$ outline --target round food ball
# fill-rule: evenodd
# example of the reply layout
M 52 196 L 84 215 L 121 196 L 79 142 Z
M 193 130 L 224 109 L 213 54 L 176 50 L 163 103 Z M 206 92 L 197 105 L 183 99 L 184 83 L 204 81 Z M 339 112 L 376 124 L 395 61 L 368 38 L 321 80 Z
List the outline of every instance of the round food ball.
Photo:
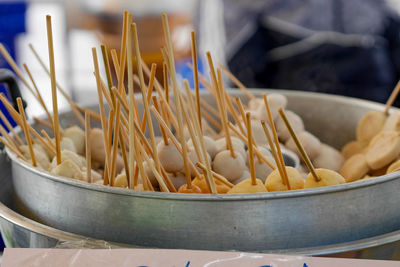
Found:
M 247 168 L 245 171 L 244 169 L 242 176 L 232 182 L 235 185 L 247 179 L 249 178 L 247 177 L 251 177 L 250 171 Z
M 321 143 L 319 139 L 310 133 L 305 131 L 302 132 L 297 134 L 297 137 L 302 145 L 305 151 L 311 160 L 313 160 L 319 153 L 321 149 Z M 293 151 L 300 157 L 301 157 L 301 155 L 297 148 L 296 144 L 295 143 L 291 137 L 286 143 L 285 146 L 289 149 Z
M 387 132 L 382 132 L 378 134 L 371 140 L 366 153 L 365 158 L 369 166 L 372 170 L 376 170 L 384 167 L 392 162 L 399 156 L 400 150 L 400 137 L 398 132 L 394 131 L 385 131 Z
M 362 117 L 358 124 L 356 132 L 357 140 L 363 142 L 368 142 L 375 136 L 380 132 L 384 125 L 386 120 L 386 116 L 383 112 L 379 111 L 370 111 Z
M 120 174 L 115 178 L 114 183 L 114 187 L 116 187 L 127 188 L 128 186 L 128 181 L 127 177 L 125 173 L 121 174 Z
M 242 176 L 243 171 L 246 169 L 245 162 L 241 154 L 235 152 L 236 158 L 231 157 L 231 152 L 227 150 L 225 150 L 220 152 L 216 155 L 212 164 L 213 168 L 214 171 L 220 174 L 226 178 L 230 181 L 233 181 L 237 179 Z
M 295 133 L 299 133 L 304 131 L 305 129 L 303 121 L 300 116 L 293 112 L 289 110 L 286 110 L 285 113 L 289 122 L 293 129 Z M 288 130 L 283 120 L 279 115 L 278 117 L 275 124 L 279 139 L 283 142 L 285 142 L 289 139 L 291 138 L 290 132 Z
M 335 185 L 344 184 L 346 181 L 343 176 L 342 176 L 338 173 L 334 171 L 325 169 L 315 169 L 315 171 L 317 175 L 320 179 L 320 181 L 316 181 L 312 174 L 310 172 L 307 176 L 305 181 L 304 188 L 312 188 L 328 186 Z
M 215 141 L 211 137 L 205 136 L 203 136 L 203 137 L 205 148 L 210 157 L 213 159 L 217 153 L 217 149 Z M 189 139 L 188 144 L 188 146 L 193 147 L 193 140 L 191 139 Z M 200 145 L 200 142 L 199 143 Z
M 398 160 L 394 162 L 387 168 L 386 174 L 389 174 L 395 172 L 400 171 L 400 160 Z
M 263 183 L 260 179 L 256 179 L 256 185 L 253 185 L 251 179 L 249 178 L 237 184 L 226 193 L 229 194 L 238 194 L 257 193 L 261 193 L 268 192 Z
M 263 161 L 260 162 L 257 156 L 255 154 L 254 156 L 254 161 L 255 173 L 256 177 L 264 182 L 270 173 L 273 171 L 269 165 Z M 272 163 L 274 163 L 274 159 L 271 153 L 268 149 L 262 147 L 258 147 L 259 152 L 263 155 Z M 247 166 L 249 166 L 249 159 L 247 159 Z
M 267 96 L 268 102 L 270 109 L 272 118 L 275 122 L 279 114 L 278 111 L 280 108 L 285 109 L 285 108 L 287 104 L 287 98 L 281 94 L 277 94 L 273 93 L 274 94 L 270 94 Z M 262 105 L 258 106 L 257 110 L 259 119 L 261 120 L 268 121 L 268 116 L 266 108 L 263 101 Z
M 184 163 L 183 159 L 181 155 L 176 148 L 171 142 L 167 146 L 162 140 L 157 146 L 157 151 L 160 162 L 166 171 L 174 173 L 182 171 L 184 168 Z
M 178 189 L 183 185 L 186 184 L 186 177 L 184 173 L 178 172 L 180 173 L 173 174 L 175 173 L 168 173 L 168 176 L 170 179 L 175 188 Z
M 79 127 L 75 125 L 64 130 L 63 135 L 63 137 L 66 137 L 71 139 L 75 147 L 77 153 L 81 155 L 83 155 L 85 151 L 85 132 Z
M 275 169 L 267 178 L 265 182 L 266 187 L 269 192 L 280 191 L 286 191 L 288 190 L 288 186 L 284 184 L 278 169 Z M 296 190 L 305 188 L 304 187 L 304 180 L 302 176 L 299 171 L 292 167 L 289 167 L 285 166 L 291 190 Z
M 321 144 L 321 149 L 319 155 L 314 158 L 313 163 L 316 168 L 322 168 L 329 169 L 334 171 L 339 172 L 344 162 L 344 158 L 341 153 L 334 148 L 330 146 L 325 144 Z
M 259 106 L 264 105 L 264 103 L 263 98 L 251 98 L 249 102 L 248 101 L 248 106 L 250 110 L 257 110 Z
M 396 112 L 392 112 L 387 118 L 385 122 L 381 131 L 395 131 L 399 132 L 400 130 L 400 114 Z
M 197 186 L 201 189 L 202 193 L 211 193 L 211 192 L 208 186 L 207 181 L 204 175 L 200 175 L 200 177 L 195 177 L 197 178 L 193 179 L 192 184 L 193 184 Z M 214 179 L 215 184 L 216 186 L 216 190 L 218 194 L 223 194 L 227 192 L 230 188 L 218 180 L 216 179 Z
M 71 151 L 75 153 L 77 153 L 77 151 L 73 142 L 70 138 L 65 137 L 64 136 L 60 142 L 60 149 L 63 150 L 67 150 Z
M 151 183 L 153 187 L 158 187 L 159 185 L 155 175 L 154 174 L 150 166 L 147 161 L 144 161 L 143 163 L 143 167 L 146 174 L 146 175 Z M 152 159 L 149 160 L 153 163 L 154 167 L 154 160 Z
M 199 160 L 195 151 L 193 150 L 192 150 L 188 152 L 188 157 L 191 162 L 195 165 Z M 196 176 L 195 175 L 195 174 L 189 165 L 189 169 L 192 177 Z M 211 164 L 211 158 L 208 154 L 206 154 L 208 162 Z M 200 168 L 196 167 L 197 171 L 200 173 L 203 171 Z
M 86 167 L 86 159 L 76 153 L 69 150 L 62 150 L 61 153 L 61 162 L 68 160 L 72 161 L 73 162 L 81 169 L 84 169 L 82 168 Z M 55 155 L 50 165 L 50 169 L 54 168 L 57 164 L 57 159 Z
M 104 137 L 103 132 L 101 129 L 97 128 L 93 128 L 90 132 L 91 148 L 91 156 L 94 161 L 99 162 L 103 167 L 105 163 L 105 156 L 106 158 L 105 152 Z
M 244 143 L 239 139 L 235 137 L 231 137 L 231 140 L 233 148 L 236 154 L 237 153 L 238 153 L 245 159 L 247 155 L 244 145 Z M 219 139 L 215 142 L 217 150 L 217 153 L 219 153 L 222 151 L 227 150 L 226 142 L 226 138 L 225 137 Z

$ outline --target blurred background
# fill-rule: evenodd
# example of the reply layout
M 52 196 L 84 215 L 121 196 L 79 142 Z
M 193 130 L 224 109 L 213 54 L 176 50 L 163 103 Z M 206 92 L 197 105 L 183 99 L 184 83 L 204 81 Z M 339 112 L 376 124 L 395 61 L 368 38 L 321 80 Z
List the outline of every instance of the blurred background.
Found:
M 260 88 L 277 88 L 332 93 L 385 102 L 400 76 L 400 0 L 302 0 L 167 0 L 97 0 L 37 1 L 0 1 L 0 40 L 7 48 L 20 66 L 27 63 L 46 101 L 51 101 L 50 80 L 27 45 L 31 43 L 47 65 L 48 59 L 45 14 L 52 14 L 57 80 L 76 101 L 83 104 L 95 103 L 96 94 L 91 47 L 104 43 L 110 48 L 119 49 L 120 45 L 123 9 L 133 11 L 134 21 L 138 24 L 140 47 L 146 62 L 161 64 L 160 47 L 163 43 L 160 13 L 164 11 L 169 15 L 178 71 L 181 77 L 191 79 L 191 73 L 186 64 L 191 61 L 190 46 L 190 30 L 196 29 L 200 64 L 203 60 L 204 51 L 210 50 L 215 60 L 227 66 L 247 87 Z M 28 114 L 35 116 L 41 115 L 43 111 L 26 89 L 21 84 L 22 93 L 28 103 Z M 65 100 L 59 97 L 60 109 L 67 108 Z M 0 55 L 0 68 L 9 67 Z M 162 68 L 157 68 L 157 75 L 162 78 Z M 200 66 L 204 74 L 209 71 Z

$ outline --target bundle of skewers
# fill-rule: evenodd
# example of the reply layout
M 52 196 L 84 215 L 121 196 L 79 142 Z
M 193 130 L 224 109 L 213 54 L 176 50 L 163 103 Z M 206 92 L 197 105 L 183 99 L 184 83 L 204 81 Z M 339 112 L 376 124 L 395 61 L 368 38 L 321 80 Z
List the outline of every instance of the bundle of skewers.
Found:
M 286 109 L 287 98 L 279 94 L 263 94 L 263 98 L 257 98 L 221 64 L 214 65 L 211 54 L 206 53 L 210 80 L 198 72 L 195 32 L 191 33 L 192 49 L 192 64 L 194 87 L 192 92 L 186 79 L 180 84 L 176 73 L 167 15 L 162 14 L 165 43 L 161 50 L 164 59 L 162 84 L 155 78 L 156 63 L 149 68 L 141 58 L 136 26 L 129 12 L 125 12 L 120 56 L 115 50 L 101 46 L 102 63 L 106 73 L 106 81 L 100 75 L 100 65 L 96 48 L 92 49 L 94 72 L 97 86 L 99 113 L 82 107 L 71 100 L 56 80 L 51 22 L 51 17 L 47 16 L 47 30 L 49 57 L 49 69 L 31 44 L 30 48 L 50 78 L 51 84 L 53 109 L 51 113 L 43 100 L 28 66 L 23 64 L 31 84 L 1 44 L 0 51 L 23 83 L 40 103 L 46 114 L 48 122 L 35 118 L 37 122 L 49 128 L 49 133 L 43 130 L 39 133 L 27 123 L 21 99 L 17 99 L 19 107 L 16 111 L 4 95 L 0 95 L 0 99 L 24 133 L 25 142 L 15 131 L 2 113 L 0 115 L 8 129 L 0 128 L 1 134 L 0 141 L 21 159 L 44 172 L 92 183 L 135 190 L 187 193 L 255 193 L 292 190 L 342 184 L 354 180 L 349 165 L 353 168 L 365 161 L 370 165 L 368 151 L 363 157 L 363 161 L 358 161 L 359 154 L 353 156 L 353 148 L 344 148 L 342 154 L 305 130 L 303 120 L 296 114 Z M 370 143 L 372 154 L 383 144 L 390 143 L 390 149 L 394 151 L 390 160 L 374 159 L 378 162 L 372 170 L 379 169 L 398 157 L 400 146 L 398 134 L 384 132 L 376 135 Z M 81 126 L 74 125 L 64 129 L 60 125 L 57 104 L 57 90 L 65 97 Z M 283 141 L 287 148 L 296 152 L 303 160 L 304 164 L 301 170 L 286 166 L 282 154 L 282 145 Z M 245 93 L 249 100 L 247 105 L 228 94 L 223 83 L 224 73 Z M 200 81 L 217 102 L 217 109 L 202 99 L 200 95 Z M 388 117 L 384 127 L 399 128 L 400 116 L 395 118 Z M 152 118 L 157 122 L 162 136 L 156 136 Z M 91 128 L 91 120 L 99 121 L 102 128 Z M 359 178 L 371 171 L 369 166 L 367 170 L 356 174 Z M 141 97 L 135 96 L 135 84 L 139 87 Z M 114 71 L 118 83 L 114 85 L 111 77 Z M 138 103 L 144 107 L 143 115 L 139 114 Z M 133 73 L 133 64 L 136 64 L 137 73 Z M 362 129 L 360 135 L 365 135 L 368 130 Z M 373 138 L 361 136 L 360 141 Z M 127 88 L 125 88 L 125 70 L 127 77 Z M 350 157 L 343 166 L 344 158 Z M 145 84 L 145 74 L 149 83 Z

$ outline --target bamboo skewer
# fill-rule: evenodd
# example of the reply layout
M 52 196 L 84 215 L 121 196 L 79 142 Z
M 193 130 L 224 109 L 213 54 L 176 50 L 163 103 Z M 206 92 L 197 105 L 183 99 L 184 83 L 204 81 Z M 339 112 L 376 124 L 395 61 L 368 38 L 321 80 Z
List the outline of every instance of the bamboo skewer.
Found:
M 400 91 L 400 80 L 399 80 L 396 85 L 389 98 L 387 101 L 385 106 L 384 113 L 385 114 L 387 115 L 390 108 L 398 95 Z
M 37 87 L 36 83 L 33 78 L 31 73 L 27 65 L 25 64 L 23 64 L 24 67 L 31 81 L 36 92 L 36 95 L 39 102 L 43 108 L 47 116 L 49 121 L 53 121 L 53 119 L 49 111 L 46 106 L 42 97 Z
M 272 169 L 273 169 L 274 171 L 275 167 L 264 155 L 260 153 L 253 141 L 254 152 L 256 155 L 258 157 L 264 162 Z M 248 145 L 248 142 L 246 136 L 242 135 L 234 126 L 231 122 L 228 122 L 228 126 L 237 136 L 239 138 L 247 145 Z
M 273 135 L 277 152 L 281 167 L 283 175 L 282 180 L 284 185 L 287 185 L 289 191 L 291 188 L 286 169 L 285 165 L 281 151 L 278 138 L 275 127 L 274 121 L 273 121 L 269 105 L 266 94 L 263 94 L 264 105 L 265 105 L 267 112 L 270 125 Z
M 106 73 L 107 83 L 109 91 L 109 93 L 111 97 L 112 105 L 109 106 L 114 108 L 115 108 L 115 99 L 112 93 L 111 94 L 111 89 L 113 86 L 111 74 L 108 55 L 107 49 L 105 45 L 101 45 L 101 49 L 103 60 L 104 65 Z
M 202 122 L 200 100 L 199 78 L 198 71 L 197 55 L 197 51 L 195 37 L 195 33 L 193 30 L 191 33 L 191 44 L 192 52 L 193 72 L 193 76 L 195 88 L 196 98 L 196 102 L 197 114 L 200 126 L 200 129 L 202 129 Z
M 22 118 L 23 124 L 23 129 L 25 136 L 29 149 L 30 156 L 32 161 L 32 164 L 35 168 L 37 165 L 37 163 L 35 155 L 33 148 L 31 137 L 29 133 L 25 114 L 22 102 L 22 100 L 19 96 L 17 99 L 18 108 Z
M 128 184 L 128 188 L 130 188 L 129 180 L 130 174 L 129 163 L 127 155 L 126 147 L 125 145 L 128 138 L 125 139 L 123 134 L 122 131 L 122 125 L 119 133 L 120 137 L 119 138 L 120 142 L 121 152 L 124 164 L 125 172 L 127 178 Z
M 288 120 L 282 108 L 280 108 L 279 111 L 280 115 L 282 118 L 298 149 L 307 167 L 314 178 L 318 183 L 321 180 L 316 173 L 313 165 L 307 154 L 302 146 Z
M 177 80 L 175 69 L 175 64 L 173 55 L 172 42 L 170 36 L 168 21 L 166 13 L 162 13 L 162 21 L 166 43 L 167 43 L 168 55 L 167 67 L 169 67 L 173 85 L 172 87 L 174 92 L 174 97 L 177 114 L 178 124 L 178 132 L 182 146 L 184 164 L 187 182 L 187 189 L 191 189 L 191 180 L 188 167 L 188 161 L 190 161 L 187 156 L 187 152 L 186 141 L 183 134 L 183 126 L 182 111 L 179 104 L 180 95 L 180 91 L 179 86 Z M 137 57 L 140 62 L 140 55 Z
M 165 145 L 168 146 L 169 144 L 168 138 L 164 130 L 165 129 L 160 126 L 160 131 Z M 160 106 L 158 103 L 157 99 L 154 95 L 153 101 L 155 109 L 161 114 L 162 114 Z M 165 121 L 165 118 L 164 119 Z
M 103 133 L 103 139 L 105 146 L 107 150 L 108 144 L 107 131 L 105 111 L 104 108 L 103 98 L 101 90 L 101 82 L 99 74 L 99 68 L 97 56 L 96 48 L 92 48 L 92 53 L 94 66 L 97 85 L 97 89 L 99 101 L 99 105 L 101 118 L 101 122 Z M 107 185 L 109 182 L 109 169 L 105 169 L 104 172 L 104 185 Z M 105 157 L 105 165 L 110 166 L 109 155 L 108 151 L 106 150 Z
M 232 73 L 224 66 L 222 64 L 218 63 L 218 66 L 234 83 L 240 89 L 251 99 L 255 99 L 256 97 L 252 94 L 249 91 Z
M 51 122 L 54 120 L 52 120 L 49 122 L 43 120 L 37 117 L 33 117 L 33 120 L 37 123 L 51 130 L 52 132 L 53 130 L 53 126 Z
M 1 124 L 0 125 L 0 134 L 5 137 L 5 138 L 10 145 L 11 145 L 17 150 L 22 153 L 22 151 L 19 146 L 19 144 L 17 144 L 15 140 L 12 138 L 11 137 Z
M 262 126 L 265 134 L 268 140 L 269 145 L 277 167 L 281 177 L 283 180 L 284 175 L 281 164 L 280 165 L 280 160 L 278 155 L 274 144 L 265 121 L 261 121 Z
M 60 129 L 57 99 L 56 77 L 55 70 L 54 53 L 53 44 L 52 27 L 51 20 L 51 16 L 47 15 L 46 18 L 47 32 L 48 40 L 48 44 L 50 68 L 51 86 L 52 91 L 53 113 L 53 126 L 56 145 L 56 155 L 57 165 L 61 164 L 61 159 L 60 140 L 61 142 Z
M 120 113 L 121 111 L 120 106 L 120 102 L 116 103 L 116 109 L 115 122 L 114 133 L 113 138 L 114 136 L 113 142 L 111 158 L 111 177 L 110 175 L 111 186 L 115 185 L 114 184 L 114 180 L 116 175 L 116 168 L 117 156 L 119 140 L 120 134 L 119 136 L 120 126 L 120 120 L 121 122 Z
M 200 152 L 201 157 L 198 158 L 205 164 L 205 173 L 206 181 L 211 192 L 211 188 L 215 186 L 211 171 L 211 167 L 209 161 L 208 163 L 207 153 L 204 142 L 202 131 L 200 124 L 201 123 L 196 120 L 196 115 L 194 109 L 194 105 L 192 97 L 190 93 L 190 89 L 187 80 L 185 80 L 184 85 L 186 86 L 184 86 L 188 100 L 189 105 L 189 111 L 191 115 L 193 121 L 200 145 L 201 153 Z M 196 140 L 193 140 L 193 144 L 194 144 Z
M 230 188 L 232 188 L 234 185 L 228 181 L 225 177 L 211 170 L 212 171 L 210 171 L 214 179 L 215 179 L 222 183 Z M 206 166 L 199 162 L 197 162 L 196 165 L 198 167 L 204 172 L 207 170 Z
M 86 112 L 85 115 L 85 140 L 86 160 L 86 180 L 89 184 L 90 183 L 92 182 L 91 173 L 91 149 L 90 130 L 90 117 L 89 113 Z
M 21 138 L 15 132 L 12 126 L 7 118 L 1 110 L 0 111 L 0 117 L 2 121 L 3 121 L 7 128 L 11 133 L 12 135 L 17 141 L 19 145 L 23 145 L 24 144 Z
M 25 161 L 28 161 L 17 149 L 2 137 L 0 137 L 0 142 L 2 143 L 9 149 L 19 157 Z
M 55 143 L 48 135 L 43 129 L 41 132 L 45 139 L 46 139 L 47 143 L 46 143 L 44 139 L 42 139 L 39 134 L 37 132 L 37 135 L 34 133 L 35 136 L 40 138 L 37 138 L 43 140 L 42 142 L 42 144 L 44 144 L 46 148 L 50 151 L 55 155 L 56 155 L 55 147 Z
M 151 69 L 151 74 L 149 80 L 149 84 L 147 90 L 146 97 L 145 99 L 148 104 L 150 103 L 153 89 L 155 75 L 156 73 L 156 64 L 152 64 Z M 147 114 L 145 111 L 142 118 L 142 127 L 141 125 L 142 132 L 145 132 L 147 123 Z
M 248 145 L 249 159 L 250 169 L 251 177 L 251 181 L 252 185 L 257 185 L 255 170 L 254 161 L 253 147 L 252 140 L 252 135 L 251 124 L 250 113 L 246 113 L 246 121 L 247 131 L 248 141 L 249 147 Z

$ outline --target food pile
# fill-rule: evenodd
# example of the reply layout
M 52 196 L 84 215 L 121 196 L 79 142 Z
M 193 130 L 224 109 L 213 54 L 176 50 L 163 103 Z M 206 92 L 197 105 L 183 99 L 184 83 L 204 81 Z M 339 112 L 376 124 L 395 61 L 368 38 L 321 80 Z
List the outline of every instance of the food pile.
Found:
M 86 109 L 73 102 L 56 82 L 52 44 L 51 17 L 47 16 L 50 68 L 49 70 L 30 44 L 31 49 L 51 79 L 53 103 L 52 115 L 43 100 L 28 67 L 24 65 L 31 83 L 26 78 L 1 44 L 0 51 L 22 81 L 44 108 L 50 123 L 36 119 L 40 123 L 50 129 L 51 138 L 46 131 L 38 132 L 27 123 L 21 100 L 17 99 L 20 107 L 16 111 L 3 94 L 0 98 L 14 119 L 23 129 L 25 142 L 18 136 L 6 121 L 10 134 L 2 127 L 0 141 L 19 157 L 44 172 L 92 183 L 135 190 L 187 193 L 253 193 L 294 190 L 341 184 L 363 178 L 367 175 L 397 171 L 400 167 L 399 161 L 394 162 L 400 151 L 400 139 L 397 131 L 400 121 L 400 116 L 392 114 L 388 117 L 378 112 L 369 113 L 361 120 L 357 130 L 357 139 L 344 147 L 341 153 L 329 145 L 321 143 L 317 137 L 306 131 L 301 117 L 286 108 L 287 98 L 279 94 L 264 94 L 262 98 L 255 98 L 222 64 L 215 68 L 211 55 L 207 53 L 211 81 L 198 73 L 195 35 L 192 31 L 192 66 L 195 84 L 194 92 L 190 90 L 188 80 L 178 84 L 169 31 L 167 16 L 162 15 L 166 46 L 161 49 L 164 59 L 162 84 L 155 78 L 156 64 L 149 68 L 141 59 L 136 26 L 130 13 L 125 12 L 120 57 L 115 50 L 102 46 L 102 59 L 106 72 L 106 81 L 100 76 L 99 63 L 96 47 L 92 50 L 100 113 Z M 75 125 L 62 129 L 58 119 L 57 100 L 57 89 L 66 98 L 81 126 Z M 249 100 L 246 105 L 239 99 L 229 95 L 223 86 L 223 73 L 229 76 L 245 94 Z M 305 161 L 299 170 L 285 165 L 281 151 L 284 146 L 298 154 Z M 217 109 L 200 98 L 199 85 L 200 80 L 216 100 Z M 160 128 L 161 136 L 155 136 L 153 117 Z M 91 128 L 91 120 L 99 121 L 102 128 Z M 140 88 L 141 98 L 135 97 L 134 83 Z M 110 72 L 114 72 L 119 82 L 113 85 Z M 144 108 L 144 115 L 138 114 L 138 101 Z M 125 69 L 128 80 L 127 89 L 124 83 Z M 104 99 L 110 108 L 107 115 Z M 133 64 L 136 64 L 137 73 L 133 73 Z M 148 78 L 148 84 L 144 78 L 145 74 Z

